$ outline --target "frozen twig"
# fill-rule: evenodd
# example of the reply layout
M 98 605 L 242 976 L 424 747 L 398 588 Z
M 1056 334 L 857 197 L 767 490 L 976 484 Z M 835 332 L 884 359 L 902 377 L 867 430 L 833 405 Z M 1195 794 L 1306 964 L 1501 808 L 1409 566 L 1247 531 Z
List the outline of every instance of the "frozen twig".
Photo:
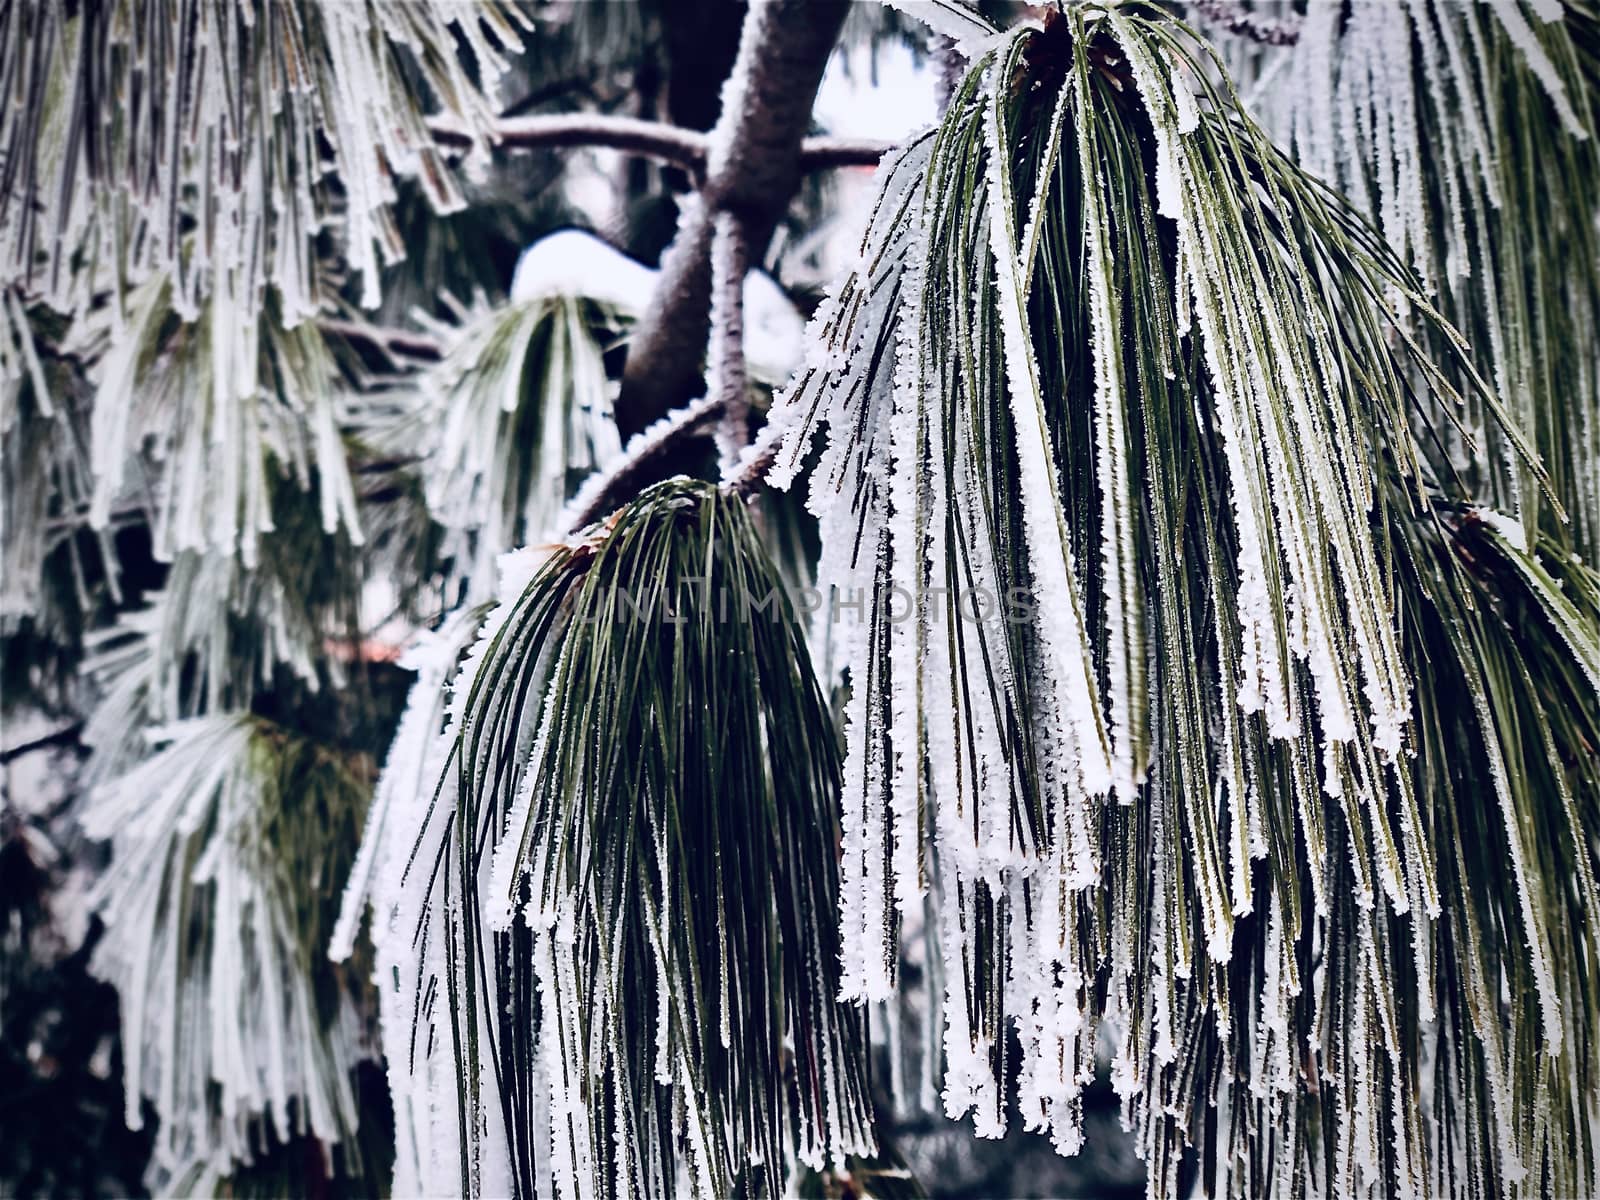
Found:
M 722 400 L 722 414 L 717 433 L 719 459 L 725 471 L 731 468 L 749 437 L 748 381 L 743 346 L 744 337 L 743 284 L 748 267 L 748 250 L 742 226 L 736 214 L 724 212 L 715 217 L 712 251 L 712 292 L 709 340 L 707 350 L 708 371 L 707 394 Z
M 764 480 L 768 471 L 774 463 L 788 429 L 787 425 L 769 421 L 753 441 L 745 447 L 736 464 L 724 472 L 723 487 L 741 496 L 750 496 Z

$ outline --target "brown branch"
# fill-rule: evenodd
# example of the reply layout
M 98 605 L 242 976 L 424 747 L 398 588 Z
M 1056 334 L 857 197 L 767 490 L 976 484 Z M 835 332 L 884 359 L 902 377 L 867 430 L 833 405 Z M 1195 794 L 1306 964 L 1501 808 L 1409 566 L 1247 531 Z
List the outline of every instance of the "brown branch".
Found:
M 387 354 L 428 361 L 438 361 L 444 357 L 444 348 L 438 340 L 424 333 L 374 326 L 363 322 L 334 318 L 322 318 L 316 323 L 323 333 L 336 335 L 351 341 L 373 346 Z
M 679 235 L 664 254 L 654 303 L 634 331 L 615 413 L 624 435 L 636 432 L 698 393 L 707 336 L 711 286 L 709 256 L 715 214 L 728 211 L 740 217 L 752 261 L 758 263 L 801 178 L 801 152 L 817 89 L 848 9 L 848 0 L 770 0 L 747 9 L 738 56 L 716 127 L 709 136 L 705 184 L 684 215 Z
M 557 529 L 564 534 L 577 534 L 613 512 L 663 475 L 658 465 L 673 458 L 687 442 L 716 433 L 727 416 L 723 399 L 708 395 L 669 413 L 645 431 L 635 435 L 613 461 L 599 469 L 585 481 L 557 521 Z M 786 431 L 770 422 L 724 471 L 722 485 L 725 492 L 748 499 L 758 491 L 777 455 Z
M 599 113 L 566 113 L 501 118 L 494 128 L 494 140 L 502 149 L 517 151 L 588 146 L 612 149 L 681 168 L 697 177 L 704 175 L 710 139 L 703 133 L 661 122 Z M 881 143 L 845 138 L 813 137 L 804 139 L 799 149 L 799 167 L 802 172 L 875 165 L 889 147 Z M 473 140 L 460 126 L 446 119 L 436 118 L 429 121 L 435 140 L 446 149 L 466 150 Z
M 695 171 L 702 170 L 707 151 L 704 134 L 663 123 L 624 116 L 593 113 L 566 113 L 503 118 L 495 124 L 494 137 L 500 147 L 513 150 L 591 146 L 615 149 Z M 437 142 L 449 148 L 466 149 L 472 141 L 459 127 L 441 118 L 429 122 Z
M 799 153 L 799 166 L 802 172 L 808 172 L 848 167 L 875 167 L 879 161 L 892 147 L 887 144 L 868 140 L 818 136 L 803 139 Z
M 758 490 L 776 459 L 787 430 L 769 421 L 746 450 L 733 471 L 724 473 L 722 488 L 735 495 L 748 498 Z

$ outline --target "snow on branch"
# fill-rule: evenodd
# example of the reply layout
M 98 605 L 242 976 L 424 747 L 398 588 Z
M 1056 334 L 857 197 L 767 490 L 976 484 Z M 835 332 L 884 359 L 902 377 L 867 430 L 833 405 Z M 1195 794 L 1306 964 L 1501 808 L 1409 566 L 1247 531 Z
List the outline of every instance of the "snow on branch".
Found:
M 553 536 L 560 537 L 584 529 L 605 515 L 612 508 L 633 496 L 643 484 L 653 481 L 648 474 L 649 468 L 660 456 L 683 440 L 707 432 L 722 416 L 725 408 L 722 395 L 711 394 L 673 411 L 631 438 L 618 455 L 588 477 L 558 518 Z
M 748 247 L 742 225 L 734 213 L 723 212 L 715 217 L 712 254 L 711 330 L 707 353 L 708 365 L 707 394 L 721 399 L 723 410 L 717 436 L 719 459 L 725 468 L 732 466 L 749 437 L 748 379 L 743 349 L 744 338 L 743 281 L 748 268 Z

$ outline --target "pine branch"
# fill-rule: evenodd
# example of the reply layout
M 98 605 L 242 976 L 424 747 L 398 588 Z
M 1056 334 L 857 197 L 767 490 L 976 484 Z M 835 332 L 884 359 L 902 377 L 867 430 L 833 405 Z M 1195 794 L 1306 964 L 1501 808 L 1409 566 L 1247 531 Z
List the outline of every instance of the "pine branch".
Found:
M 656 301 L 635 331 L 617 405 L 617 421 L 624 434 L 635 433 L 696 393 L 700 386 L 700 364 L 707 337 L 711 290 L 710 249 L 714 219 L 719 211 L 737 212 L 743 220 L 751 258 L 759 261 L 800 177 L 802 146 L 816 91 L 849 5 L 838 0 L 772 0 L 749 8 L 734 71 L 724 89 L 722 113 L 710 136 L 705 184 L 696 203 L 687 210 L 678 236 L 664 255 Z
M 710 143 L 709 135 L 669 123 L 601 113 L 583 112 L 504 117 L 494 127 L 495 139 L 500 148 L 513 151 L 583 147 L 610 148 L 683 169 L 698 177 L 705 173 Z M 801 140 L 797 162 L 801 173 L 846 167 L 875 165 L 888 147 L 869 140 L 818 136 Z M 437 143 L 447 149 L 464 151 L 474 144 L 470 135 L 456 122 L 438 117 L 429 123 Z
M 158 1119 L 153 1174 L 197 1162 L 249 1162 L 269 1131 L 281 1142 L 304 1130 L 325 1145 L 352 1140 L 361 1116 L 350 1079 L 362 1052 L 359 1014 L 371 1005 L 368 967 L 359 960 L 344 970 L 311 969 L 328 941 L 337 907 L 337 885 L 350 871 L 369 788 L 352 761 L 309 738 L 251 716 L 227 714 L 164 725 L 150 734 L 163 745 L 154 755 L 93 791 L 80 819 L 87 836 L 112 842 L 112 867 L 98 876 L 87 900 L 107 926 L 90 969 L 119 990 L 125 1052 L 126 1124 L 139 1130 L 151 1109 Z M 190 1189 L 155 1187 L 161 1194 L 186 1194 Z
M 419 870 L 396 892 L 408 907 L 385 924 L 409 944 L 442 945 L 442 952 L 408 958 L 397 1020 L 385 1020 L 386 1051 L 413 1109 L 435 1113 L 435 1139 L 457 1133 L 457 1149 L 436 1143 L 419 1190 L 430 1194 L 485 1177 L 497 1152 L 510 1161 L 499 1194 L 534 1195 L 538 1160 L 549 1161 L 555 1195 L 613 1198 L 680 1192 L 705 1197 L 778 1191 L 794 1158 L 814 1169 L 874 1150 L 867 1097 L 863 1013 L 840 1000 L 834 827 L 839 767 L 830 714 L 781 579 L 744 508 L 704 481 L 676 480 L 657 485 L 623 508 L 600 534 L 508 565 L 501 596 L 456 684 L 452 723 L 439 750 L 443 779 L 410 840 Z M 411 1034 L 432 995 L 448 996 L 451 1033 L 417 1054 Z M 548 1095 L 553 1152 L 540 1148 L 522 1116 Z M 605 1086 L 586 1086 L 593 1063 L 605 1063 Z
M 1598 1101 L 1588 1072 L 1600 1010 L 1585 964 L 1596 960 L 1594 818 L 1600 790 L 1600 582 L 1561 534 L 1481 506 L 1430 431 L 1476 403 L 1537 488 L 1546 468 L 1407 269 L 1405 240 L 1381 235 L 1281 153 L 1238 104 L 1209 48 L 1168 17 L 1071 6 L 980 48 L 939 129 L 887 161 L 857 266 L 817 309 L 804 368 L 768 419 L 783 440 L 768 482 L 783 488 L 805 464 L 821 537 L 819 580 L 862 601 L 833 643 L 849 676 L 841 814 L 842 995 L 872 1002 L 912 987 L 942 1046 L 945 1114 L 972 1113 L 980 1135 L 1004 1134 L 1010 1092 L 1068 1155 L 1085 1144 L 1081 1084 L 1108 1029 L 1120 1036 L 1112 1072 L 1156 1194 L 1173 1194 L 1191 1146 L 1212 1195 L 1258 1196 L 1297 1171 L 1319 1195 L 1398 1194 L 1418 1187 L 1595 1194 L 1585 1123 Z M 900 916 L 928 903 L 936 952 L 903 940 Z M 1434 211 L 1415 182 L 1398 206 L 1421 221 Z M 910 980 L 901 951 L 945 972 Z

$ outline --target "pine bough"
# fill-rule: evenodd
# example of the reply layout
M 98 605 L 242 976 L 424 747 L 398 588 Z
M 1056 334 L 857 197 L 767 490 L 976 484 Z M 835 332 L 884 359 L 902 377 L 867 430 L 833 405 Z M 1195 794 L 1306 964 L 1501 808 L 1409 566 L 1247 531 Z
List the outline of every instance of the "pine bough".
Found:
M 680 479 L 653 487 L 584 538 L 504 558 L 498 605 L 485 617 L 465 614 L 427 651 L 362 854 L 341 927 L 349 934 L 365 901 L 372 903 L 386 1056 L 399 1120 L 397 1192 L 604 1197 L 670 1194 L 727 1195 L 735 1185 L 780 1190 L 796 1156 L 816 1167 L 871 1148 L 860 1014 L 838 999 L 835 733 L 781 582 L 738 498 Z M 482 620 L 446 706 L 441 685 Z
M 1588 1194 L 1600 1185 L 1595 829 L 1600 827 L 1600 590 L 1558 521 L 1521 523 L 1480 508 L 1430 434 L 1470 403 L 1533 487 L 1547 487 L 1542 462 L 1397 254 L 1254 126 L 1191 30 L 1154 7 L 1131 5 L 1070 9 L 983 43 L 942 124 L 889 162 L 859 263 L 816 317 L 806 369 L 773 414 L 786 436 L 771 477 L 783 486 L 810 469 L 810 505 L 823 524 L 822 578 L 873 599 L 849 633 L 841 911 L 844 997 L 890 1000 L 904 955 L 934 979 L 944 1110 L 992 1137 L 1004 1132 L 1013 1036 L 1020 1112 L 1067 1153 L 1081 1147 L 1080 1098 L 1104 1042 L 1115 1046 L 1111 1075 L 1149 1164 L 1151 1195 L 1173 1194 L 1182 1147 L 1193 1144 L 1218 1194 Z M 934 950 L 896 936 L 927 918 Z
M 280 1142 L 306 1132 L 330 1147 L 354 1131 L 359 1121 L 351 1074 L 363 1056 L 364 964 L 311 971 L 327 943 L 337 890 L 348 874 L 368 796 L 367 784 L 336 753 L 247 715 L 191 719 L 150 731 L 157 752 L 96 790 L 82 816 L 85 832 L 112 844 L 112 864 L 95 883 L 88 901 L 107 924 L 92 961 L 95 972 L 115 984 L 121 999 L 127 1125 L 140 1129 L 147 1097 L 159 1122 L 148 1179 L 156 1190 L 197 1169 L 230 1176 L 266 1146 L 269 1128 Z

